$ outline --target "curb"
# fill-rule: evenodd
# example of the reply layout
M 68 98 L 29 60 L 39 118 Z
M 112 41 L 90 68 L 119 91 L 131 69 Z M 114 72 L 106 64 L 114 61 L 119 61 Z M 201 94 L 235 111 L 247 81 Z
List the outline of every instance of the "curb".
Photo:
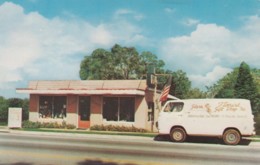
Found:
M 112 138 L 116 140 L 117 139 L 123 139 L 142 140 L 152 140 L 156 137 L 141 136 L 127 135 L 107 134 L 101 134 L 101 132 L 96 134 L 95 133 L 91 134 L 85 134 L 81 132 L 83 131 L 67 132 L 48 132 L 48 130 L 45 131 L 47 132 L 35 131 L 28 131 L 11 129 L 7 127 L 0 126 L 0 133 L 10 133 L 24 135 L 28 135 L 47 136 L 51 136 L 56 137 L 54 136 L 61 137 L 66 137 L 85 138 L 93 138 L 106 139 L 110 139 Z M 253 140 L 260 141 L 260 138 L 252 137 L 245 137 L 242 139 L 249 140 Z
M 86 138 L 101 139 L 112 139 L 117 140 L 122 139 L 141 140 L 151 140 L 155 139 L 153 137 L 137 136 L 126 135 L 106 134 L 85 134 L 80 132 L 82 131 L 76 132 L 72 132 L 74 133 L 68 132 L 49 132 L 33 131 L 29 131 L 17 130 L 6 128 L 5 129 L 1 128 L 0 129 L 0 133 L 9 133 L 23 135 L 28 135 L 43 136 L 62 137 L 82 138 Z

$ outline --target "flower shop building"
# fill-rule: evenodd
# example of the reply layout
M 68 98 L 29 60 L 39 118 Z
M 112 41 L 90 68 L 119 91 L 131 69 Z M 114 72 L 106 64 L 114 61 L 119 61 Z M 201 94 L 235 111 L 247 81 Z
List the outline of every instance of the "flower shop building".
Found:
M 19 93 L 27 93 L 30 95 L 29 112 L 29 121 L 50 122 L 56 122 L 61 123 L 64 121 L 69 124 L 73 124 L 78 128 L 88 128 L 95 125 L 108 125 L 131 126 L 151 130 L 151 113 L 155 114 L 151 109 L 150 103 L 153 101 L 154 92 L 147 90 L 146 80 L 67 80 L 63 81 L 33 81 L 29 82 L 28 88 L 19 88 L 15 91 Z

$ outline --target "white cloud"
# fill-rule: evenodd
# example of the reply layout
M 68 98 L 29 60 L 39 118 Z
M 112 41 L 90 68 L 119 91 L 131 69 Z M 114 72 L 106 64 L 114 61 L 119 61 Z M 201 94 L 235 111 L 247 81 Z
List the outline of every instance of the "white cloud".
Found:
M 207 75 L 196 74 L 196 75 L 194 74 L 188 75 L 190 79 L 193 83 L 193 84 L 195 87 L 199 87 L 203 84 L 204 85 L 203 87 L 212 85 L 212 84 L 216 83 L 219 78 L 221 78 L 227 74 L 228 73 L 232 71 L 232 69 L 228 68 L 224 68 L 221 66 L 215 66 L 212 71 L 211 71 L 207 73 L 205 74 Z
M 116 43 L 134 43 L 139 42 L 143 43 L 146 39 L 141 33 L 142 30 L 136 26 L 123 19 L 115 20 L 109 23 L 104 23 L 97 25 L 93 25 L 85 20 L 75 17 L 72 19 L 63 19 L 59 17 L 48 19 L 36 12 L 25 13 L 22 7 L 11 2 L 7 2 L 0 5 L 0 23 L 1 21 L 0 32 L 1 36 L 0 41 L 0 89 L 4 89 L 8 88 L 8 84 L 14 85 L 14 82 L 20 82 L 25 80 L 38 79 L 77 79 L 79 78 L 78 74 L 80 62 L 86 54 L 90 53 L 95 49 L 100 47 L 105 48 L 109 48 Z M 136 13 L 132 13 L 136 19 L 141 19 L 141 14 Z M 118 11 L 117 15 L 130 13 L 126 10 Z
M 123 19 L 127 16 L 129 16 L 133 18 L 137 21 L 142 21 L 140 20 L 144 19 L 144 15 L 135 11 L 127 9 L 118 9 L 114 14 L 114 19 Z
M 183 24 L 186 26 L 194 26 L 200 23 L 200 20 L 189 18 L 185 20 L 184 19 Z
M 167 59 L 166 66 L 173 70 L 182 69 L 189 75 L 193 82 L 193 85 L 197 87 L 203 87 L 212 83 L 223 76 L 222 74 L 212 74 L 220 71 L 220 68 L 228 68 L 237 67 L 243 61 L 247 62 L 252 67 L 259 67 L 260 55 L 259 57 L 260 47 L 260 20 L 259 16 L 253 16 L 247 18 L 243 27 L 236 31 L 231 31 L 225 27 L 214 24 L 198 24 L 196 29 L 188 35 L 168 38 L 163 43 L 160 49 L 160 54 L 163 54 L 165 59 Z M 222 70 L 222 73 L 226 73 L 227 70 Z
M 224 27 L 220 27 L 214 24 L 202 25 L 204 24 L 199 24 L 196 30 L 189 35 L 191 36 L 185 36 L 170 38 L 165 41 L 162 46 L 162 52 L 168 60 L 166 61 L 174 61 L 173 66 L 168 66 L 174 69 L 183 69 L 186 71 L 191 71 L 196 74 L 200 73 L 204 73 L 210 70 L 212 66 L 218 64 L 225 52 L 224 48 L 228 46 L 226 44 L 231 34 L 229 30 L 225 29 Z
M 176 11 L 174 9 L 170 8 L 166 8 L 163 10 L 167 13 L 174 13 Z

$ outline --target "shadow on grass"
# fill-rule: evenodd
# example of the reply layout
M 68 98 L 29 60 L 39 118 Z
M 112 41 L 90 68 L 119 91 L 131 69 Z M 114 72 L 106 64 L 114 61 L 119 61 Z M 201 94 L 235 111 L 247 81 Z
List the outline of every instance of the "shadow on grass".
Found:
M 97 160 L 93 160 L 85 159 L 87 160 L 77 163 L 79 165 L 135 165 L 137 164 L 127 163 L 120 163 L 107 161 Z
M 214 144 L 220 144 L 225 145 L 222 139 L 215 137 L 200 137 L 190 136 L 186 139 L 185 143 L 197 143 Z M 171 142 L 170 136 L 168 135 L 158 135 L 154 137 L 154 140 L 157 141 L 167 142 Z M 251 141 L 252 140 L 242 139 L 240 143 L 238 144 L 241 145 L 249 145 Z
M 0 165 L 34 165 L 31 163 L 22 162 L 19 162 L 15 163 L 8 163 L 10 164 L 6 163 L 2 164 L 0 162 Z

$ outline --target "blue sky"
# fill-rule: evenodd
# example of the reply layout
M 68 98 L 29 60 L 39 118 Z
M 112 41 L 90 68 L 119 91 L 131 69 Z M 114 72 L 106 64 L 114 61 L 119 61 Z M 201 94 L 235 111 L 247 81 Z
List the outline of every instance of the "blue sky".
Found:
M 6 1 L 0 0 L 0 95 L 7 97 L 21 97 L 15 93 L 15 88 L 26 87 L 29 80 L 56 80 L 79 79 L 79 65 L 84 56 L 89 55 L 94 50 L 98 48 L 110 49 L 113 45 L 117 43 L 123 46 L 135 46 L 139 52 L 150 51 L 166 62 L 166 68 L 175 71 L 180 69 L 186 72 L 194 87 L 203 88 L 212 84 L 236 67 L 243 61 L 247 62 L 251 68 L 259 68 L 260 53 L 260 0 L 14 0 Z

